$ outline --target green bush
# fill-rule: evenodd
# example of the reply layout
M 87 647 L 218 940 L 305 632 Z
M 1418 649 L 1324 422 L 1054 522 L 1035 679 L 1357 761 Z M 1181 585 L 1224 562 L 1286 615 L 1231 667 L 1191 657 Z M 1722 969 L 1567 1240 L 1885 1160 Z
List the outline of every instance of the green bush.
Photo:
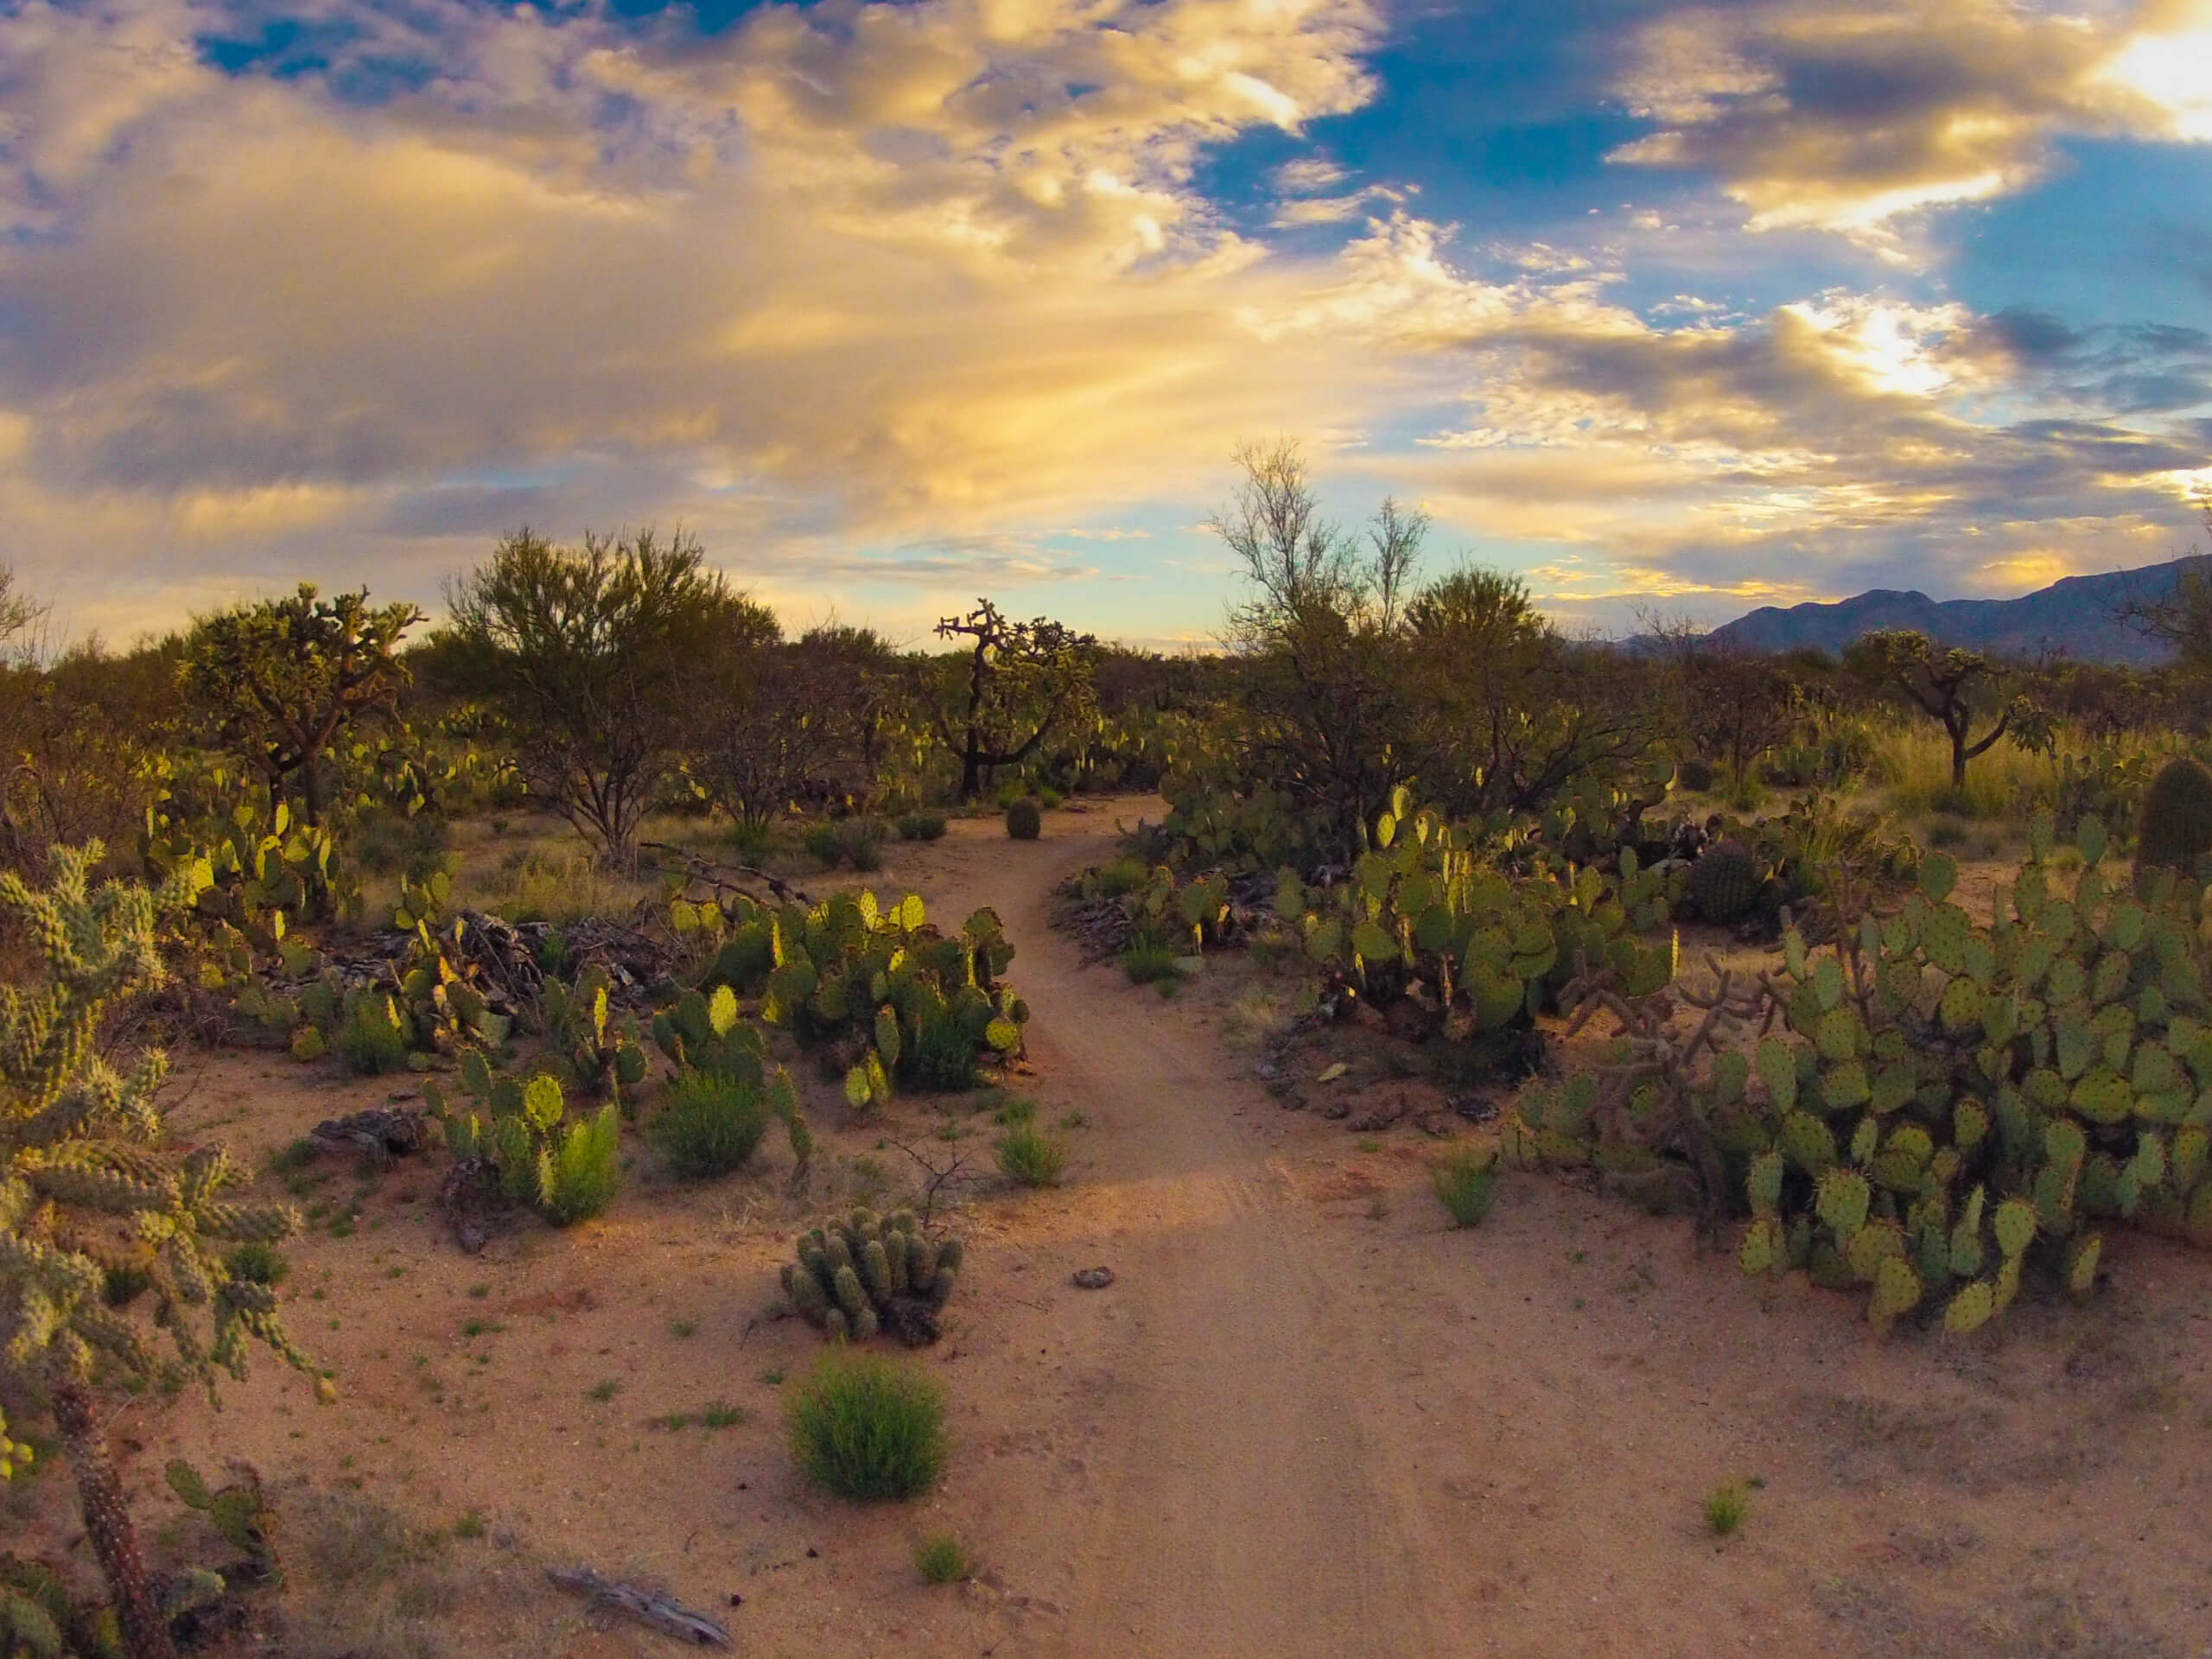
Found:
M 740 821 L 733 825 L 729 836 L 730 844 L 741 860 L 756 864 L 767 855 L 773 845 L 773 832 L 768 824 Z
M 915 1557 L 917 1568 L 924 1581 L 932 1586 L 957 1582 L 967 1576 L 969 1569 L 968 1557 L 957 1538 L 948 1534 L 938 1534 L 924 1539 L 918 1544 Z
M 802 838 L 802 843 L 806 852 L 825 868 L 834 868 L 840 862 L 843 851 L 840 840 L 838 826 L 832 823 L 820 823 L 808 827 Z
M 836 842 L 839 852 L 855 870 L 866 873 L 879 870 L 882 865 L 882 846 L 886 838 L 883 826 L 874 819 L 854 818 L 844 821 L 837 826 Z
M 1042 823 L 1041 810 L 1035 799 L 1017 799 L 1007 806 L 1006 816 L 1007 834 L 1014 840 L 1033 841 L 1040 837 Z
M 1432 1167 L 1432 1179 L 1437 1196 L 1452 1217 L 1455 1227 L 1468 1228 L 1479 1224 L 1489 1214 L 1494 1203 L 1497 1171 L 1496 1151 L 1463 1147 L 1452 1149 Z
M 359 866 L 379 875 L 404 872 L 416 878 L 430 868 L 442 868 L 451 842 L 449 825 L 442 812 L 425 810 L 410 815 L 390 807 L 372 807 L 362 811 L 346 836 L 346 849 Z
M 742 1168 L 756 1151 L 772 1116 L 760 1089 L 737 1077 L 687 1069 L 670 1085 L 664 1106 L 652 1123 L 649 1136 L 679 1175 L 700 1179 L 723 1176 Z
M 897 820 L 897 830 L 900 839 L 907 841 L 934 842 L 946 835 L 947 821 L 943 814 L 916 812 L 904 815 Z
M 1063 804 L 1065 798 L 1062 792 L 1047 785 L 1039 785 L 1033 792 L 1039 806 L 1045 810 L 1056 809 Z
M 373 993 L 358 995 L 349 999 L 337 1044 L 347 1069 L 358 1076 L 379 1076 L 405 1069 L 409 1048 L 406 1035 L 389 996 Z
M 1039 1187 L 1057 1184 L 1065 1167 L 1068 1154 L 1065 1142 L 1037 1128 L 1032 1122 L 1013 1124 L 995 1144 L 995 1155 L 1001 1173 L 1023 1185 Z
M 979 1055 L 976 1033 L 954 1004 L 938 1000 L 921 1001 L 918 1007 L 914 1038 L 900 1073 L 924 1090 L 961 1092 L 975 1087 L 979 1077 Z
M 538 1208 L 554 1225 L 567 1226 L 599 1215 L 609 1205 L 620 1184 L 619 1109 L 609 1103 L 593 1119 L 573 1122 L 555 1135 L 539 1154 Z
M 904 1500 L 931 1490 L 943 1473 L 948 1453 L 943 1383 L 918 1367 L 864 1352 L 833 1350 L 825 1353 L 792 1392 L 786 1407 L 789 1446 L 800 1471 L 810 1481 L 841 1497 L 858 1501 Z
M 1180 973 L 1175 951 L 1166 945 L 1141 944 L 1131 947 L 1119 958 L 1123 972 L 1132 984 L 1141 985 L 1177 979 Z

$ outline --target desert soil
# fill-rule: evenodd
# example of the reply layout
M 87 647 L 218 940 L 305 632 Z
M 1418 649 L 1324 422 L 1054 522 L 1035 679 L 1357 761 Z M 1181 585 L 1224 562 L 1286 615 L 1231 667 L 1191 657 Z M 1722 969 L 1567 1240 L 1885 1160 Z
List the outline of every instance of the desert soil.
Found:
M 120 1407 L 113 1427 L 156 1555 L 210 1549 L 160 1483 L 167 1457 L 251 1460 L 279 1496 L 293 1567 L 283 1631 L 240 1648 L 299 1654 L 649 1655 L 667 1638 L 596 1619 L 543 1580 L 545 1564 L 578 1562 L 662 1588 L 728 1624 L 741 1651 L 761 1655 L 1231 1656 L 2212 1655 L 2212 1259 L 2141 1236 L 2113 1239 L 2094 1306 L 2027 1301 L 1977 1340 L 1869 1336 L 1852 1300 L 1794 1283 L 1753 1282 L 1669 1220 L 1540 1176 L 1510 1176 L 1485 1225 L 1452 1231 L 1427 1185 L 1433 1141 L 1410 1124 L 1364 1136 L 1319 1115 L 1332 1084 L 1286 1111 L 1253 1077 L 1270 988 L 1250 963 L 1223 961 L 1173 1001 L 1128 986 L 1047 927 L 1052 882 L 1114 852 L 1115 823 L 1159 807 L 1134 800 L 1050 816 L 1044 840 L 1010 844 L 994 820 L 957 823 L 944 842 L 895 849 L 876 887 L 918 889 L 941 919 L 994 904 L 1020 950 L 1012 975 L 1033 1007 L 1027 1092 L 1048 1125 L 1080 1114 L 1068 1183 L 1033 1194 L 980 1180 L 957 1202 L 969 1259 L 942 1343 L 919 1357 L 949 1385 L 957 1450 L 940 1491 L 910 1507 L 856 1508 L 808 1491 L 782 1448 L 779 1396 L 820 1344 L 802 1322 L 767 1318 L 791 1232 L 830 1204 L 911 1190 L 924 1158 L 988 1173 L 990 1120 L 943 1103 L 901 1099 L 881 1122 L 849 1124 L 832 1088 L 810 1084 L 825 1146 L 799 1195 L 779 1144 L 759 1173 L 699 1189 L 656 1182 L 646 1154 L 608 1217 L 566 1234 L 535 1228 L 464 1258 L 437 1222 L 433 1166 L 369 1178 L 326 1159 L 304 1198 L 359 1222 L 298 1241 L 288 1297 L 295 1332 L 336 1376 L 340 1403 L 317 1408 L 304 1381 L 264 1363 L 213 1413 L 197 1400 Z M 177 1124 L 264 1162 L 315 1122 L 393 1091 L 256 1055 L 181 1056 Z M 33 1538 L 87 1560 L 56 1469 L 0 1507 Z M 969 1582 L 928 1588 L 912 1564 L 916 1538 L 956 1533 L 976 1564 Z M 1704 1497 L 1729 1480 L 1754 1482 L 1743 1530 L 1717 1541 L 1703 1527 Z M 744 1414 L 733 1427 L 664 1426 L 718 1401 Z M 1110 1288 L 1076 1289 L 1071 1271 L 1110 1265 Z M 1368 1102 L 1427 1084 L 1363 1084 Z

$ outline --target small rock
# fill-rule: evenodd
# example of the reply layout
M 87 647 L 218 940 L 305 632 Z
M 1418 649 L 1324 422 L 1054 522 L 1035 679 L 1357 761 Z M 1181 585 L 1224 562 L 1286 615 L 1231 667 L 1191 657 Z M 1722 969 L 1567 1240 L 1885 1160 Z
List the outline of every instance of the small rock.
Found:
M 1351 1109 L 1351 1102 L 1339 1099 L 1330 1103 L 1322 1108 L 1321 1114 L 1324 1117 L 1332 1121 L 1339 1121 L 1348 1116 Z
M 1114 1282 L 1115 1275 L 1110 1268 L 1101 1265 L 1075 1271 L 1071 1276 L 1072 1282 L 1076 1287 L 1086 1289 L 1101 1289 Z

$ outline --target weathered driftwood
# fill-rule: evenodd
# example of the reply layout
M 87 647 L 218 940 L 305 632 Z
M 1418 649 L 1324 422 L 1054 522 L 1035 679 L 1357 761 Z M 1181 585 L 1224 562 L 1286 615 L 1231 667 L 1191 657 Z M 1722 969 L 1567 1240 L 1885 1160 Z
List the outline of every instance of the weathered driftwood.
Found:
M 688 1610 L 665 1596 L 629 1584 L 605 1579 L 586 1566 L 568 1569 L 548 1567 L 547 1575 L 555 1584 L 586 1597 L 594 1606 L 614 1610 L 689 1643 L 700 1646 L 731 1646 L 728 1630 L 717 1622 Z

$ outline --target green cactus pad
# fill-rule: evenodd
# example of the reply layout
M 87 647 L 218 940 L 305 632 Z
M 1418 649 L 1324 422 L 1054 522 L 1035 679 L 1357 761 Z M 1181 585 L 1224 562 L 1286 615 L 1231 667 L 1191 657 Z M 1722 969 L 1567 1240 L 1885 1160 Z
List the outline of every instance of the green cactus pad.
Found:
M 1954 1334 L 1965 1335 L 1978 1330 L 1988 1321 L 1994 1310 L 1994 1298 L 1992 1287 L 1986 1281 L 1977 1281 L 1965 1286 L 1953 1298 L 1944 1312 L 1945 1328 Z
M 2032 1242 L 2037 1230 L 2038 1221 L 2036 1206 L 2017 1198 L 2009 1199 L 1997 1207 L 1992 1228 L 2001 1253 L 2007 1257 L 2017 1257 L 2022 1255 Z
M 1855 1171 L 1833 1167 L 1819 1179 L 1815 1204 L 1821 1219 L 1840 1241 L 1846 1241 L 1865 1225 L 1872 1194 L 1865 1178 Z

